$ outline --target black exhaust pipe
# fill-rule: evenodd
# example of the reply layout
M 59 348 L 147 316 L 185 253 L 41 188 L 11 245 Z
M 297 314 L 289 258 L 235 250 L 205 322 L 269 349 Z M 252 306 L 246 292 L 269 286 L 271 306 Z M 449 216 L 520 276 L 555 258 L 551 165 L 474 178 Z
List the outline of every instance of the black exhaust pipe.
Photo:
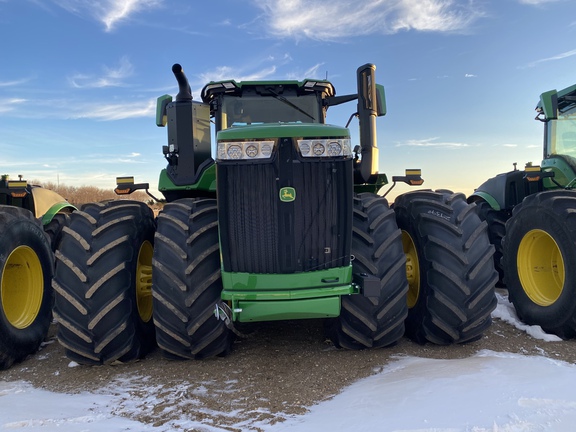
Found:
M 172 67 L 172 71 L 178 83 L 179 91 L 173 102 L 167 104 L 166 108 L 168 145 L 163 146 L 163 153 L 168 162 L 167 173 L 174 184 L 178 186 L 195 184 L 207 167 L 214 163 L 211 155 L 210 110 L 208 105 L 193 100 L 189 83 L 181 65 L 175 63 Z
M 174 64 L 172 67 L 172 71 L 178 83 L 179 88 L 179 92 L 176 96 L 176 101 L 189 101 L 193 98 L 191 93 L 191 89 L 187 78 L 183 71 L 182 65 L 178 64 Z
M 365 64 L 357 69 L 358 103 L 359 133 L 361 150 L 361 159 L 355 167 L 355 184 L 372 183 L 376 182 L 378 171 L 378 153 L 376 133 L 376 117 L 378 116 L 377 101 L 377 95 L 375 77 L 375 72 L 376 66 L 373 64 Z

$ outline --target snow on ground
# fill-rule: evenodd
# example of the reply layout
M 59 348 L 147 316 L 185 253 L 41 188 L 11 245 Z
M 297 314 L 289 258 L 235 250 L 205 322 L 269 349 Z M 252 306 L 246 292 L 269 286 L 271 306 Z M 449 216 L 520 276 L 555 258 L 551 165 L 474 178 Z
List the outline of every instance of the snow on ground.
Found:
M 551 359 L 484 350 L 469 358 L 453 360 L 426 359 L 413 357 L 399 357 L 372 376 L 357 382 L 332 399 L 312 406 L 306 415 L 291 416 L 283 423 L 242 422 L 235 425 L 241 431 L 261 429 L 267 432 L 323 431 L 436 432 L 533 432 L 541 431 L 573 432 L 576 424 L 576 365 Z M 58 394 L 34 388 L 25 382 L 0 382 L 0 431 L 84 432 L 200 430 L 214 432 L 226 430 L 213 424 L 202 424 L 184 417 L 158 428 L 128 419 L 150 412 L 158 400 L 159 389 L 148 387 L 143 377 L 129 376 L 111 383 L 94 394 L 83 393 L 78 395 Z M 517 320 L 514 310 L 504 296 L 499 295 L 499 304 L 493 315 L 543 340 L 557 340 L 536 327 L 524 325 Z M 198 403 L 192 398 L 183 402 L 181 395 L 188 389 L 170 389 L 173 399 L 170 409 L 177 410 Z M 233 413 L 216 413 L 231 419 Z
M 492 317 L 500 319 L 512 325 L 520 330 L 524 331 L 531 336 L 535 338 L 550 342 L 551 341 L 563 341 L 558 336 L 545 333 L 540 326 L 534 325 L 527 325 L 521 322 L 518 317 L 515 308 L 508 300 L 508 296 L 497 293 L 496 294 L 498 301 L 496 309 L 492 312 Z

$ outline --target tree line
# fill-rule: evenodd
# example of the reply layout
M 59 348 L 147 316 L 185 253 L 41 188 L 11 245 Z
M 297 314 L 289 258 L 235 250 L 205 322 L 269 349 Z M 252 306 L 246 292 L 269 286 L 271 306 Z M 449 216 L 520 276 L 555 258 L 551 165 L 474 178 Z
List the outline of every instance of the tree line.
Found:
M 128 196 L 119 196 L 111 189 L 103 189 L 92 186 L 72 186 L 60 184 L 56 184 L 52 182 L 36 182 L 29 182 L 29 184 L 39 185 L 40 186 L 53 191 L 64 197 L 67 201 L 76 206 L 91 202 L 97 202 L 111 200 L 124 199 L 128 197 L 132 200 L 141 201 L 152 205 L 152 201 L 146 193 L 141 191 L 137 191 Z

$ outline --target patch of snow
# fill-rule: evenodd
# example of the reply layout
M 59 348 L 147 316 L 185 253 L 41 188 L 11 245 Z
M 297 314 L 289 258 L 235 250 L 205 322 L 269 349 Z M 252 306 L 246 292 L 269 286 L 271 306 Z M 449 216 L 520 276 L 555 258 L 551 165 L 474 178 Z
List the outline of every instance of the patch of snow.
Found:
M 228 430 L 252 431 L 260 429 L 266 432 L 348 431 L 409 432 L 533 432 L 541 431 L 572 432 L 576 423 L 576 365 L 539 356 L 528 356 L 484 350 L 469 358 L 452 360 L 427 359 L 414 357 L 399 357 L 375 375 L 355 383 L 330 400 L 312 406 L 307 414 L 299 416 L 286 416 L 260 409 L 247 414 L 236 408 L 219 413 L 208 410 L 195 396 L 206 392 L 206 383 L 187 383 L 170 387 L 148 385 L 146 377 L 127 375 L 115 380 L 93 394 L 83 393 L 75 395 L 53 393 L 33 388 L 25 382 L 0 382 L 0 431 L 53 432 L 64 430 L 74 432 L 156 431 L 193 430 L 212 432 Z M 152 414 L 161 405 L 174 417 L 160 427 L 129 419 Z M 234 425 L 219 426 L 216 418 L 238 419 Z M 287 418 L 285 422 L 272 423 L 282 417 Z
M 512 303 L 508 301 L 508 296 L 496 292 L 496 295 L 498 302 L 496 309 L 492 313 L 492 317 L 500 319 L 507 323 L 512 325 L 518 329 L 525 332 L 532 337 L 538 339 L 548 342 L 553 342 L 562 341 L 562 339 L 555 335 L 549 334 L 543 331 L 542 327 L 535 325 L 528 325 L 521 322 Z
M 483 351 L 472 357 L 459 360 L 437 360 L 408 357 L 400 359 L 385 368 L 381 374 L 358 381 L 331 400 L 313 406 L 308 414 L 291 418 L 283 424 L 265 428 L 266 431 L 296 431 L 300 432 L 324 430 L 336 431 L 423 432 L 529 432 L 543 431 L 572 432 L 576 421 L 576 366 L 542 357 L 532 357 L 488 351 Z
M 576 419 L 576 365 L 544 357 L 495 352 L 486 350 L 466 359 L 446 360 L 400 357 L 386 366 L 373 369 L 377 373 L 350 386 L 332 399 L 312 406 L 306 415 L 293 416 L 261 409 L 246 414 L 238 400 L 232 402 L 227 412 L 213 412 L 203 405 L 202 398 L 213 393 L 217 397 L 234 394 L 239 380 L 227 380 L 219 386 L 213 382 L 181 382 L 175 385 L 150 385 L 148 377 L 128 374 L 117 378 L 93 394 L 60 394 L 34 388 L 26 382 L 0 382 L 0 431 L 45 432 L 67 431 L 74 432 L 156 431 L 161 432 L 189 430 L 220 432 L 227 430 L 278 432 L 302 432 L 323 430 L 364 432 L 537 432 L 542 431 L 573 432 Z M 506 296 L 497 293 L 498 305 L 492 316 L 508 323 L 536 338 L 546 341 L 559 341 L 556 336 L 547 334 L 538 326 L 529 326 L 521 323 Z M 158 426 L 133 420 L 151 418 L 155 421 L 154 413 L 169 415 L 170 420 Z M 218 418 L 232 420 L 233 425 L 217 425 Z M 77 367 L 77 362 L 69 362 L 68 367 Z
M 110 432 L 136 430 L 145 432 L 157 429 L 129 419 L 112 415 L 111 408 L 115 402 L 113 396 L 97 395 L 85 393 L 74 395 L 54 393 L 34 388 L 29 384 L 21 381 L 17 382 L 6 382 L 0 381 L 0 431 L 52 431 L 81 432 L 87 431 Z

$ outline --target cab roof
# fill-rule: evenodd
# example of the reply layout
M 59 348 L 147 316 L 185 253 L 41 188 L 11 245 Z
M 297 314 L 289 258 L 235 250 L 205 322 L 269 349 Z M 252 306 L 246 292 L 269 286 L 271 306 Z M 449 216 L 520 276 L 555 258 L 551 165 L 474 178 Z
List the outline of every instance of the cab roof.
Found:
M 215 97 L 220 94 L 228 94 L 234 96 L 239 96 L 248 89 L 252 90 L 259 87 L 290 88 L 296 90 L 299 95 L 303 95 L 309 93 L 323 93 L 323 98 L 332 97 L 336 94 L 334 87 L 329 81 L 323 80 L 318 80 L 306 79 L 302 81 L 290 80 L 268 81 L 246 81 L 236 82 L 235 80 L 215 81 L 210 82 L 202 89 L 201 94 L 202 101 L 206 103 L 210 102 Z

